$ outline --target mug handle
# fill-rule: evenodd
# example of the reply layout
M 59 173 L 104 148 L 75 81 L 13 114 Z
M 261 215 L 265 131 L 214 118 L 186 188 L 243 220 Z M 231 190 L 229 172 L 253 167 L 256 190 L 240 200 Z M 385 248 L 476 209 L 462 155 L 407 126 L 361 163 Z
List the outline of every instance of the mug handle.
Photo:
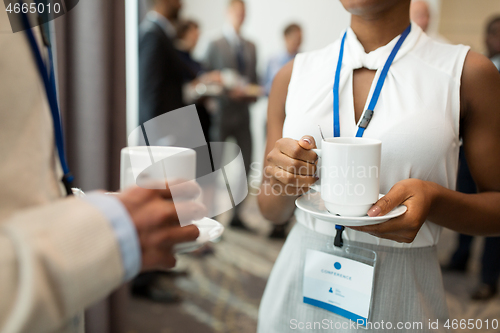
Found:
M 321 182 L 320 169 L 318 169 L 317 174 L 317 175 L 320 179 L 314 184 L 309 187 L 317 192 L 320 192 L 321 186 Z M 319 160 L 320 159 L 322 158 L 322 153 L 321 149 L 310 149 L 313 151 L 317 154 Z

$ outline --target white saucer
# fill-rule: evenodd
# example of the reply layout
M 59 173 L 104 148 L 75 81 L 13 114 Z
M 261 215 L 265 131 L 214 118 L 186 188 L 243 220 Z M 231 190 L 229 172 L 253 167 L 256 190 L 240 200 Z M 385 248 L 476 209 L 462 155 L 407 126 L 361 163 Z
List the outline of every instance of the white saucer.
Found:
M 297 207 L 302 210 L 321 220 L 326 221 L 345 226 L 364 226 L 382 223 L 406 213 L 407 207 L 403 205 L 397 207 L 387 214 L 383 216 L 371 217 L 367 216 L 359 217 L 348 217 L 335 215 L 329 212 L 325 207 L 320 192 L 313 193 L 309 192 L 296 200 L 295 202 Z M 379 197 L 383 197 L 382 193 Z
M 197 226 L 200 231 L 200 235 L 195 241 L 191 242 L 187 242 L 178 244 L 174 246 L 173 251 L 178 254 L 184 253 L 188 253 L 194 251 L 198 249 L 205 244 L 210 241 L 212 242 L 218 239 L 222 234 L 224 230 L 224 226 L 218 222 L 212 219 L 208 218 L 204 218 L 193 222 L 192 224 Z

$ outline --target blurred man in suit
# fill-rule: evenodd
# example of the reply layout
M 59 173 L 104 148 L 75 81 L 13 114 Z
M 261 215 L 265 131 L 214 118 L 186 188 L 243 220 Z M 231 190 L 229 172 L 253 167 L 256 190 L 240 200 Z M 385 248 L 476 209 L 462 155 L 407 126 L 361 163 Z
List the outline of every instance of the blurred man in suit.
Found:
M 265 90 L 267 95 L 269 95 L 274 78 L 281 68 L 290 61 L 293 60 L 298 53 L 302 44 L 302 29 L 297 23 L 292 23 L 287 26 L 284 31 L 285 50 L 284 50 L 270 59 L 268 64 L 265 78 L 264 83 Z
M 195 85 L 200 81 L 206 82 L 213 81 L 217 76 L 212 73 L 202 73 L 190 66 L 180 56 L 175 46 L 177 35 L 176 26 L 182 6 L 182 0 L 151 0 L 152 10 L 148 12 L 140 26 L 139 39 L 139 123 L 143 124 L 165 113 L 179 109 L 186 106 L 183 90 L 185 84 Z M 186 122 L 181 125 L 169 128 L 150 126 L 147 133 L 150 145 L 164 145 L 193 148 L 197 151 L 198 157 L 207 155 L 207 146 L 197 147 L 191 147 L 189 143 L 194 131 L 199 128 L 195 122 Z M 173 289 L 165 288 L 161 277 L 166 274 L 162 272 L 147 272 L 138 276 L 132 283 L 132 294 L 138 296 L 161 302 L 168 302 L 177 301 L 179 298 Z M 206 170 L 204 158 L 197 158 L 197 177 L 203 176 L 199 170 Z
M 174 44 L 177 33 L 175 26 L 177 22 L 182 5 L 181 0 L 151 0 L 152 10 L 148 12 L 140 26 L 139 35 L 139 123 L 143 124 L 150 120 L 167 112 L 184 107 L 183 92 L 184 77 L 190 81 L 196 78 L 196 73 L 186 66 L 178 54 Z M 176 302 L 179 298 L 174 289 L 163 287 L 162 280 L 163 272 L 146 272 L 141 274 L 132 281 L 131 291 L 134 296 L 142 297 L 161 302 Z M 174 138 L 172 144 L 182 141 L 182 132 L 189 132 L 184 128 L 179 128 L 180 133 L 164 133 Z M 158 145 L 158 142 L 150 142 L 151 145 Z
M 246 14 L 245 2 L 241 0 L 231 0 L 228 7 L 227 14 L 228 21 L 224 28 L 223 37 L 214 41 L 209 45 L 206 57 L 206 65 L 209 70 L 231 70 L 239 75 L 241 85 L 248 84 L 257 84 L 256 63 L 256 48 L 254 44 L 244 38 L 241 34 L 241 30 Z M 227 138 L 233 137 L 241 149 L 245 165 L 247 176 L 250 168 L 252 153 L 252 142 L 250 128 L 250 120 L 249 107 L 251 103 L 255 102 L 255 97 L 250 97 L 238 86 L 226 95 L 218 98 L 218 113 L 215 119 L 215 125 L 218 129 L 219 139 L 223 143 Z M 239 215 L 241 203 L 235 210 L 230 226 L 247 230 Z
M 139 46 L 139 120 L 141 124 L 166 112 L 178 109 L 185 106 L 183 99 L 183 75 L 187 75 L 189 80 L 195 79 L 197 73 L 192 72 L 179 57 L 174 46 L 174 40 L 177 34 L 175 26 L 182 5 L 180 0 L 152 0 L 153 8 L 146 16 L 140 27 Z
M 437 32 L 431 31 L 428 29 L 432 19 L 431 10 L 430 6 L 427 0 L 413 0 L 411 3 L 410 12 L 410 16 L 411 20 L 417 24 L 427 35 L 437 41 L 442 43 L 449 44 L 449 41 L 439 34 Z

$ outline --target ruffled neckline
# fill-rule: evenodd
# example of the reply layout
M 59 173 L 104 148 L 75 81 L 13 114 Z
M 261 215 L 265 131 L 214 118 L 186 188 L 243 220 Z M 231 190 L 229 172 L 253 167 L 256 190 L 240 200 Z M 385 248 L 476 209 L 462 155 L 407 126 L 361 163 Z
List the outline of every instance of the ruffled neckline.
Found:
M 399 39 L 400 35 L 397 36 L 387 44 L 375 50 L 368 53 L 365 52 L 363 47 L 353 30 L 349 27 L 346 31 L 342 32 L 342 36 L 347 31 L 345 46 L 344 64 L 347 65 L 353 69 L 364 68 L 372 70 L 377 70 L 383 67 L 392 50 Z M 409 52 L 415 45 L 423 32 L 419 26 L 412 22 L 411 30 L 405 41 L 401 47 L 393 62 L 393 64 Z

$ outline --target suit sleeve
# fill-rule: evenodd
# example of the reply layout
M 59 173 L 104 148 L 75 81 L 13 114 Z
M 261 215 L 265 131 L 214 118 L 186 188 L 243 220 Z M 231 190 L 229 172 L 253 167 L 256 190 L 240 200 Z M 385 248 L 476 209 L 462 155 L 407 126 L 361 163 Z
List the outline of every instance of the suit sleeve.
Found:
M 124 274 L 120 252 L 115 235 L 107 219 L 93 205 L 76 198 L 71 198 L 23 211 L 8 218 L 0 227 L 0 313 L 0 332 L 16 333 L 21 332 L 52 332 L 62 327 L 74 316 L 85 308 L 106 296 L 122 282 Z
M 161 58 L 165 53 L 162 48 L 161 42 L 156 34 L 150 30 L 141 37 L 139 45 L 139 100 L 140 105 L 139 112 L 139 120 L 141 124 L 161 114 L 162 95 L 163 89 L 161 74 L 165 72 L 165 61 Z
M 250 80 L 250 82 L 254 84 L 258 84 L 259 82 L 257 74 L 257 57 L 255 44 L 251 43 L 252 47 L 252 60 L 253 58 L 252 70 Z
M 175 49 L 171 43 L 165 43 L 164 37 L 158 31 L 152 30 L 145 33 L 141 38 L 139 48 L 139 119 L 141 124 L 153 118 L 170 111 L 175 110 L 184 106 L 182 91 L 182 71 L 184 65 L 178 56 Z
M 210 42 L 208 46 L 205 56 L 204 63 L 204 67 L 205 67 L 207 71 L 218 70 L 219 68 L 218 69 L 215 62 L 216 56 L 216 47 L 214 42 Z

